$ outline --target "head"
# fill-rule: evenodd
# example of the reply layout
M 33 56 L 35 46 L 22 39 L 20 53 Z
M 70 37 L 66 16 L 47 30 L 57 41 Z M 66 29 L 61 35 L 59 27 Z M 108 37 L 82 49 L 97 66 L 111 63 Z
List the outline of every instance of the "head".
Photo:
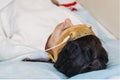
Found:
M 69 77 L 74 76 L 74 75 L 82 73 L 91 71 L 98 70 L 106 68 L 106 65 L 108 61 L 108 58 L 107 53 L 103 47 L 99 39 L 95 35 L 91 35 L 92 34 L 88 32 L 87 33 L 91 34 L 87 36 L 85 31 L 85 34 L 83 34 L 84 32 L 84 28 L 82 31 L 79 31 L 83 33 L 79 34 L 81 35 L 81 34 L 86 35 L 86 36 L 83 36 L 79 38 L 77 38 L 73 40 L 68 41 L 63 47 L 62 49 L 59 49 L 59 47 L 56 48 L 52 50 L 55 60 L 55 65 L 54 63 L 55 68 Z M 57 42 L 61 41 L 64 34 L 64 33 L 68 34 L 66 32 L 72 29 L 73 24 L 71 23 L 70 19 L 66 19 L 65 22 L 62 23 L 57 26 L 53 32 L 53 33 L 50 38 L 48 42 L 48 46 L 50 47 L 54 46 Z M 55 53 L 57 52 L 57 57 Z M 89 31 L 88 29 L 87 31 Z M 85 30 L 86 31 L 86 28 Z M 58 50 L 58 53 L 57 51 Z
M 64 47 L 60 53 L 59 52 L 58 58 L 54 65 L 56 69 L 63 73 L 69 77 L 74 76 L 74 75 L 82 73 L 96 70 L 105 69 L 106 67 L 107 61 L 108 63 L 108 58 L 107 53 L 104 48 L 103 48 L 101 43 L 99 39 L 96 36 L 90 35 L 88 36 L 87 36 L 77 39 L 73 41 L 68 42 L 66 46 L 64 46 Z

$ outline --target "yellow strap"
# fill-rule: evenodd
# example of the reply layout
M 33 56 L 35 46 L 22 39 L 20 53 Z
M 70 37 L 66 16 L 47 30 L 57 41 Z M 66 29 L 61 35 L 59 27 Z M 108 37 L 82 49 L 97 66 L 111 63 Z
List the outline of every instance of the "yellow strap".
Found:
M 54 62 L 55 62 L 55 61 L 51 53 L 48 53 L 49 58 Z

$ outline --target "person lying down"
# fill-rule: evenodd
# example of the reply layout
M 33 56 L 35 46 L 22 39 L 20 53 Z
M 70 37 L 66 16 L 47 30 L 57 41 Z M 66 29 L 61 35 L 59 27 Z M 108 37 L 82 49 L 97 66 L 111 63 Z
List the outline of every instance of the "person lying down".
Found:
M 49 37 L 46 43 L 45 51 L 48 52 L 48 57 L 49 55 L 50 60 L 46 62 L 51 62 L 53 63 L 55 68 L 59 71 L 65 74 L 66 76 L 71 77 L 78 74 L 91 71 L 105 69 L 107 65 L 108 60 L 108 56 L 106 51 L 103 47 L 99 39 L 95 34 L 92 29 L 92 28 L 84 24 L 74 25 L 72 23 L 70 19 L 66 19 L 63 23 L 58 24 L 51 35 Z M 31 62 L 38 61 L 42 61 L 40 60 L 34 60 L 27 58 L 22 61 L 33 61 Z
M 15 18 L 9 20 L 11 21 L 4 24 L 14 22 L 16 26 L 12 26 L 5 28 L 3 32 L 8 33 L 6 34 L 1 36 L 1 32 L 0 33 L 0 61 L 4 61 L 14 59 L 23 56 L 20 60 L 27 61 L 41 61 L 40 58 L 41 58 L 48 53 L 48 54 L 45 58 L 44 62 L 48 62 L 52 63 L 57 70 L 65 74 L 66 76 L 71 77 L 78 74 L 82 73 L 96 70 L 105 69 L 107 65 L 108 60 L 108 56 L 106 51 L 103 47 L 99 39 L 89 26 L 88 26 L 84 24 L 70 11 L 63 7 L 59 8 L 61 7 L 56 6 L 51 3 L 51 0 L 13 0 L 16 2 L 14 2 L 9 6 L 9 5 L 0 12 L 4 13 L 4 16 L 9 14 L 8 13 L 10 12 L 10 14 L 14 14 L 16 15 L 10 16 L 10 18 L 13 17 Z M 29 53 L 33 53 L 38 58 L 33 58 L 33 54 L 32 56 L 28 56 Z M 32 48 L 36 48 L 39 49 L 39 55 L 34 52 L 31 51 L 35 51 L 37 50 Z M 42 56 L 40 51 L 44 50 L 47 52 L 44 52 Z M 10 6 L 16 6 L 12 9 Z M 2 17 L 6 20 L 7 17 Z M 10 29 L 10 33 L 12 34 L 9 34 L 9 27 Z M 1 27 L 0 26 L 0 31 L 1 31 Z M 14 8 L 15 10 L 15 13 L 14 12 Z M 79 24 L 81 25 L 76 25 Z

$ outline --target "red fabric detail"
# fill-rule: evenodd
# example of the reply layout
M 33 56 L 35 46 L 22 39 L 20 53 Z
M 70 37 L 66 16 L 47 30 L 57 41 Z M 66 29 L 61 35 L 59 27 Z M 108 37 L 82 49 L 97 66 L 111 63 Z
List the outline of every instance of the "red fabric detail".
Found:
M 64 4 L 60 4 L 60 6 L 68 7 L 76 5 L 78 3 L 75 1 L 70 3 Z
M 77 11 L 77 9 L 76 8 L 72 8 L 71 11 Z

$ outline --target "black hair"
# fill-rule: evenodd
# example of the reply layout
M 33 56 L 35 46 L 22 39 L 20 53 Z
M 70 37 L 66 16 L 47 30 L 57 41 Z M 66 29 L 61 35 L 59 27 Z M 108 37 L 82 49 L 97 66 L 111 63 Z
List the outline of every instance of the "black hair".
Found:
M 105 69 L 107 65 L 108 60 L 108 56 L 106 51 L 103 47 L 101 42 L 100 41 L 98 37 L 97 39 L 97 37 L 93 35 L 88 35 L 90 36 L 87 36 L 77 39 L 73 41 L 68 42 L 68 43 L 59 54 L 58 56 L 58 60 L 55 62 L 54 67 L 58 70 L 66 75 L 66 76 L 71 77 L 78 74 L 82 73 L 96 70 Z

